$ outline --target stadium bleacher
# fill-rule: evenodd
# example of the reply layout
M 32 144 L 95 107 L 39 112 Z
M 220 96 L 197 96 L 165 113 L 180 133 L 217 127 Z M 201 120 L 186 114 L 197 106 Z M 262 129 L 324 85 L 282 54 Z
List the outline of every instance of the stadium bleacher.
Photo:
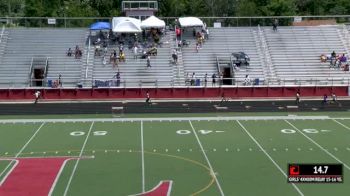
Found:
M 116 49 L 118 54 L 118 44 L 109 45 L 107 55 L 107 64 L 103 65 L 103 55 L 94 57 L 93 74 L 93 80 L 99 80 L 101 81 L 112 80 L 118 71 L 120 72 L 121 82 L 123 86 L 139 86 L 139 82 L 144 86 L 150 85 L 154 86 L 157 80 L 158 85 L 168 86 L 171 85 L 172 79 L 172 68 L 170 62 L 170 56 L 171 52 L 169 39 L 171 39 L 171 35 L 164 35 L 159 42 L 163 42 L 162 47 L 157 47 L 157 56 L 151 56 L 151 68 L 146 68 L 146 59 L 134 59 L 134 55 L 132 49 L 126 45 L 124 48 L 126 58 L 126 62 L 119 62 L 118 65 L 113 68 L 113 65 L 109 61 L 109 56 L 114 49 Z
M 263 29 L 264 35 L 267 41 L 268 49 L 271 55 L 273 65 L 276 71 L 277 78 L 288 80 L 292 82 L 298 79 L 307 80 L 314 80 L 325 81 L 331 78 L 344 78 L 348 77 L 348 73 L 340 70 L 341 69 L 330 69 L 329 62 L 323 63 L 320 62 L 320 54 L 330 55 L 334 51 L 338 54 L 347 53 L 346 47 L 342 42 L 343 37 L 338 32 L 340 27 L 336 26 L 321 26 L 317 27 L 280 27 L 276 33 L 272 29 L 267 27 Z
M 74 51 L 75 45 L 79 45 L 81 49 L 84 45 L 84 37 L 86 33 L 86 29 L 47 29 L 25 28 L 13 28 L 8 30 L 8 39 L 0 65 L 0 85 L 4 87 L 8 86 L 21 87 L 26 87 L 29 83 L 30 66 L 32 57 L 38 56 L 44 56 L 49 58 L 49 65 L 47 78 L 50 80 L 57 80 L 60 73 L 62 76 L 62 82 L 65 87 L 69 87 L 76 86 L 76 84 L 80 79 L 81 75 L 82 59 L 76 59 L 73 57 L 67 57 L 66 52 L 68 48 L 72 48 Z
M 210 76 L 214 73 L 219 74 L 217 63 L 217 58 L 229 59 L 233 52 L 245 52 L 251 59 L 249 66 L 242 66 L 234 71 L 234 79 L 242 84 L 246 75 L 253 79 L 259 78 L 260 82 L 274 81 L 284 81 L 285 83 L 296 84 L 298 80 L 304 80 L 306 85 L 314 81 L 325 82 L 336 80 L 340 82 L 348 80 L 348 73 L 338 68 L 330 68 L 329 63 L 320 63 L 320 54 L 329 55 L 333 50 L 338 54 L 349 53 L 350 44 L 348 39 L 350 36 L 349 27 L 342 25 L 333 26 L 299 27 L 279 27 L 277 32 L 273 32 L 272 27 L 235 27 L 209 28 L 211 34 L 197 54 L 195 47 L 196 42 L 190 29 L 181 39 L 189 41 L 189 45 L 178 51 L 178 61 L 177 66 L 171 62 L 172 51 L 176 46 L 174 32 L 168 31 L 161 39 L 162 47 L 158 47 L 158 55 L 150 57 L 152 68 L 147 68 L 145 59 L 134 59 L 133 51 L 125 46 L 126 63 L 121 63 L 115 68 L 108 62 L 105 66 L 102 62 L 102 57 L 94 56 L 94 47 L 91 43 L 88 48 L 88 39 L 89 31 L 83 28 L 75 29 L 45 28 L 13 28 L 5 29 L 2 36 L 0 46 L 0 87 L 29 87 L 29 79 L 31 58 L 39 55 L 49 58 L 49 65 L 46 79 L 53 81 L 58 79 L 58 74 L 62 75 L 63 87 L 75 87 L 80 84 L 85 87 L 91 87 L 94 81 L 105 81 L 112 80 L 116 73 L 120 72 L 121 86 L 131 87 L 148 86 L 184 86 L 187 73 L 191 74 L 195 72 L 197 78 L 203 80 L 206 73 L 208 74 L 208 81 L 211 81 Z M 76 44 L 83 50 L 83 56 L 79 59 L 65 56 L 68 48 L 74 49 Z M 119 46 L 115 44 L 108 47 L 107 60 L 109 62 L 109 54 Z

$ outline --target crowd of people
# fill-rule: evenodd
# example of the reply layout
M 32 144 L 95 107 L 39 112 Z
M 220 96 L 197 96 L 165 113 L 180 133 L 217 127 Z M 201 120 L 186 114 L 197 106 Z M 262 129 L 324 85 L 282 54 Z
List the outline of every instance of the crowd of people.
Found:
M 324 63 L 329 62 L 330 64 L 330 68 L 338 68 L 344 71 L 349 71 L 349 63 L 348 58 L 345 53 L 341 54 L 338 54 L 334 51 L 329 55 L 322 54 L 320 57 L 320 61 Z
M 104 65 L 111 64 L 114 68 L 118 68 L 119 63 L 126 62 L 126 49 L 130 50 L 133 55 L 134 60 L 140 59 L 144 59 L 147 68 L 151 68 L 151 56 L 157 56 L 158 52 L 158 48 L 157 47 L 162 45 L 161 41 L 161 36 L 164 32 L 158 29 L 152 29 L 148 30 L 144 30 L 142 33 L 142 37 L 140 39 L 138 34 L 115 34 L 110 30 L 108 33 L 103 31 L 99 31 L 96 35 L 90 37 L 95 40 L 92 42 L 94 47 L 94 57 L 102 57 L 102 64 Z
M 192 73 L 186 73 L 185 82 L 186 86 L 207 86 L 209 82 L 210 78 L 209 77 L 211 77 L 211 84 L 213 87 L 217 85 L 223 85 L 223 80 L 224 80 L 222 72 L 218 74 L 214 73 L 210 76 L 206 72 L 204 76 L 202 79 L 197 76 L 195 72 Z

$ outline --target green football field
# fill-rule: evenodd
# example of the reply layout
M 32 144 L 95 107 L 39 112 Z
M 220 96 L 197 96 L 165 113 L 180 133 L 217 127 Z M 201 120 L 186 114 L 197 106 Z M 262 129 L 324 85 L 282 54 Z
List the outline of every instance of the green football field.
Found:
M 162 181 L 172 181 L 170 195 L 182 196 L 189 195 L 209 195 L 246 196 L 267 195 L 272 196 L 305 195 L 309 196 L 332 195 L 341 196 L 350 194 L 350 119 L 337 117 L 317 116 L 251 116 L 249 117 L 193 117 L 145 118 L 55 119 L 15 120 L 0 120 L 0 195 L 11 195 L 10 189 L 5 189 L 6 182 L 20 174 L 19 179 L 23 179 L 21 172 L 12 175 L 16 170 L 16 160 L 28 160 L 32 157 L 43 161 L 47 158 L 56 158 L 64 157 L 68 160 L 56 171 L 54 183 L 50 182 L 50 195 L 121 195 L 134 195 L 151 190 Z M 344 182 L 336 184 L 313 183 L 309 184 L 287 183 L 288 163 L 343 163 Z M 42 164 L 39 169 L 32 165 L 22 168 L 25 177 L 35 168 L 36 173 L 29 183 L 42 171 L 50 170 L 48 165 Z

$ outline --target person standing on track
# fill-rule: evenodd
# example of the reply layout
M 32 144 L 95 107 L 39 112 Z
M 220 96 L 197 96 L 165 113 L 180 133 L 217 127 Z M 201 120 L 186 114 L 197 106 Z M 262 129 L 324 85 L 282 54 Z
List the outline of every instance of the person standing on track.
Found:
M 338 104 L 339 107 L 341 107 L 341 103 L 338 102 L 336 94 L 333 92 L 331 96 L 332 98 L 332 99 L 331 103 L 334 104 Z
M 296 98 L 295 103 L 298 105 L 300 102 L 300 93 L 299 90 L 296 94 Z
M 37 103 L 40 97 L 41 93 L 38 89 L 34 94 L 35 98 L 35 100 L 34 104 L 38 104 Z
M 146 93 L 146 103 L 149 104 L 150 104 L 150 95 L 148 91 Z

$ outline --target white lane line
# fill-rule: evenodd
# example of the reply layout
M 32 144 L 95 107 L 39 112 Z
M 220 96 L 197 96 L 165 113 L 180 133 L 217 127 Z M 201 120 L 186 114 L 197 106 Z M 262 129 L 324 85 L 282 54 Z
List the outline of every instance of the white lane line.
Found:
M 319 144 L 311 138 L 301 131 L 295 126 L 287 120 L 284 121 L 286 122 L 296 130 L 310 141 L 320 148 L 321 149 L 330 156 L 334 159 L 340 163 L 342 163 L 349 171 L 350 169 L 350 167 L 348 165 L 341 161 L 341 160 L 331 153 L 326 149 L 324 148 Z
M 238 120 L 236 121 L 240 126 L 246 133 L 256 144 L 262 151 L 270 160 L 278 169 L 287 179 L 288 177 L 287 175 L 281 168 L 272 158 L 265 150 L 260 144 L 250 133 Z M 291 183 L 292 185 L 296 190 L 299 194 L 299 195 L 304 196 L 304 195 L 298 187 L 293 183 Z
M 143 121 L 141 121 L 141 148 L 142 164 L 142 193 L 146 192 L 145 191 L 145 170 L 144 155 L 144 140 L 143 125 Z
M 211 174 L 214 178 L 219 189 L 221 195 L 224 196 L 224 193 L 218 180 L 211 164 L 204 150 L 200 140 L 197 134 L 195 129 L 192 124 L 190 120 L 189 119 L 189 123 L 196 138 L 199 145 L 204 156 L 211 171 Z
M 17 158 L 24 150 L 28 145 L 34 138 L 41 129 L 45 124 L 45 123 L 46 122 L 42 123 L 39 127 L 34 133 L 31 137 L 24 145 L 20 150 L 15 156 L 14 158 Z M 11 165 L 13 161 L 11 161 L 0 174 L 0 177 L 3 176 L 3 175 L 8 169 Z
M 78 165 L 80 161 L 80 157 L 81 158 L 83 153 L 89 137 L 94 124 L 94 122 L 92 122 L 87 135 L 84 142 L 80 152 L 79 155 L 79 157 L 76 162 L 74 166 L 73 170 L 71 174 L 67 185 L 64 192 L 64 196 L 66 196 L 70 187 L 70 185 L 72 181 L 74 175 L 76 171 Z

